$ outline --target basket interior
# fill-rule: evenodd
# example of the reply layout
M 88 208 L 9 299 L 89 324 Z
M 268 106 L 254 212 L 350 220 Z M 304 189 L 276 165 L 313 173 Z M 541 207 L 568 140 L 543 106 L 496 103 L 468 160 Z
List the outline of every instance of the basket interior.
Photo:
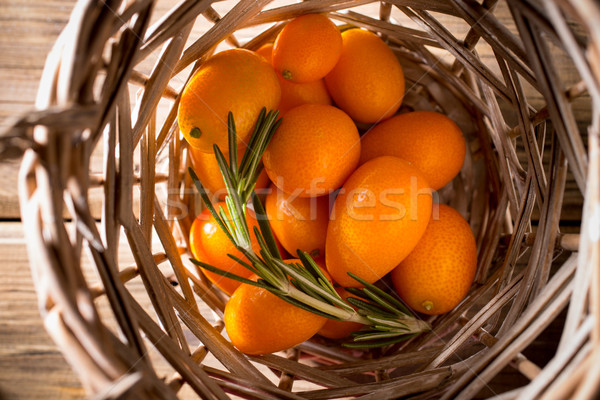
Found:
M 583 346 L 592 331 L 587 304 L 593 263 L 582 265 L 594 245 L 585 233 L 583 192 L 597 187 L 598 171 L 588 172 L 598 159 L 590 157 L 588 127 L 597 127 L 597 111 L 592 106 L 600 82 L 590 66 L 594 42 L 586 19 L 571 3 L 498 1 L 337 1 L 264 1 L 182 2 L 177 5 L 136 1 L 105 6 L 81 1 L 47 61 L 37 103 L 41 110 L 61 110 L 30 124 L 35 147 L 25 154 L 21 177 L 21 209 L 30 240 L 29 252 L 46 326 L 89 392 L 103 398 L 117 394 L 163 398 L 184 397 L 305 398 L 472 398 L 491 397 L 505 390 L 529 399 L 555 389 L 590 349 Z M 190 164 L 187 146 L 178 129 L 176 118 L 179 92 L 204 59 L 230 46 L 254 49 L 273 39 L 289 18 L 311 12 L 325 12 L 339 25 L 352 25 L 380 33 L 402 62 L 408 89 L 400 112 L 415 110 L 442 111 L 458 123 L 467 138 L 467 157 L 459 177 L 438 192 L 440 201 L 452 205 L 468 219 L 478 241 L 478 273 L 469 296 L 453 312 L 428 319 L 434 330 L 401 344 L 382 349 L 350 351 L 335 341 L 317 337 L 284 353 L 251 357 L 240 354 L 227 340 L 222 318 L 226 296 L 208 282 L 189 260 L 188 237 L 191 222 L 203 206 L 186 170 Z M 540 373 L 553 356 L 566 359 L 560 369 Z M 541 342 L 547 350 L 540 355 L 540 335 L 550 329 L 556 343 Z

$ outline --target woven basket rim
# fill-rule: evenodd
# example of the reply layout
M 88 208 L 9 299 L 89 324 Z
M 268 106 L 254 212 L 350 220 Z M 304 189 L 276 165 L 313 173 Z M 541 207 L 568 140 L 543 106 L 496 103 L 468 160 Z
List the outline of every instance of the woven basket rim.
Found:
M 227 392 L 249 398 L 322 398 L 349 396 L 384 398 L 413 395 L 417 398 L 474 398 L 506 365 L 512 365 L 531 382 L 514 390 L 507 398 L 595 398 L 600 377 L 590 366 L 598 353 L 600 249 L 596 223 L 600 214 L 600 109 L 600 6 L 592 1 L 483 1 L 451 0 L 447 2 L 315 0 L 272 8 L 268 0 L 238 2 L 222 16 L 210 2 L 181 2 L 161 18 L 153 20 L 153 2 L 137 0 L 119 6 L 80 0 L 47 60 L 40 85 L 35 112 L 17 120 L 2 138 L 5 153 L 24 151 L 19 180 L 21 211 L 41 311 L 48 332 L 76 371 L 88 393 L 102 399 L 115 395 L 172 399 L 183 386 L 206 398 L 225 398 Z M 468 215 L 477 235 L 479 250 L 478 281 L 466 301 L 449 314 L 431 319 L 433 331 L 381 352 L 376 360 L 362 359 L 329 341 L 311 340 L 282 355 L 243 356 L 223 336 L 222 312 L 226 298 L 201 275 L 192 274 L 185 250 L 190 225 L 198 209 L 185 168 L 191 163 L 176 123 L 178 101 L 183 84 L 220 43 L 254 50 L 275 36 L 287 20 L 309 12 L 324 12 L 337 22 L 377 31 L 397 54 L 416 89 L 409 91 L 408 108 L 435 107 L 458 118 L 469 140 L 468 163 L 454 185 L 439 192 L 442 199 Z M 524 355 L 528 345 L 566 309 L 563 331 L 552 361 L 543 370 Z M 568 231 L 561 224 L 561 212 L 573 205 L 565 193 L 581 195 L 581 228 Z M 166 381 L 159 376 L 147 354 L 153 345 L 174 372 Z M 578 79 L 567 87 L 554 58 L 556 54 L 570 59 Z M 153 311 L 145 310 L 124 284 L 132 279 L 141 281 Z M 105 192 L 99 225 L 89 206 L 89 190 L 97 187 Z M 136 264 L 127 268 L 118 264 L 119 237 L 126 238 Z M 587 131 L 583 131 L 570 104 L 586 100 L 590 110 Z M 99 282 L 91 285 L 81 265 L 83 250 L 87 248 Z M 105 297 L 117 328 L 105 326 L 95 301 Z M 93 148 L 104 148 L 103 173 L 89 174 Z M 485 64 L 476 49 L 481 41 L 492 47 L 496 71 Z M 469 25 L 464 37 L 457 37 L 440 22 L 446 18 Z M 215 25 L 195 39 L 194 21 L 200 17 Z M 274 386 L 256 364 L 281 372 L 279 386 Z M 378 15 L 366 15 L 351 7 L 379 3 Z M 324 388 L 294 392 L 296 378 Z M 261 33 L 241 44 L 237 32 L 255 28 Z M 220 361 L 224 369 L 201 364 L 208 353 Z M 501 21 L 495 16 L 496 7 L 505 7 L 511 20 Z M 139 70 L 150 55 L 157 60 L 146 75 Z M 174 189 L 162 200 L 155 190 L 161 184 Z M 203 306 L 215 311 L 215 323 L 202 313 Z M 399 16 L 407 17 L 416 27 L 398 25 Z M 533 107 L 533 93 L 542 97 L 542 107 Z M 76 223 L 67 230 L 64 213 Z M 190 215 L 177 217 L 183 203 Z M 132 197 L 133 186 L 139 186 L 139 200 Z M 129 87 L 139 87 L 139 95 L 130 95 Z M 190 335 L 201 345 L 191 349 Z M 157 162 L 165 161 L 164 170 L 157 170 Z M 162 251 L 151 252 L 159 240 Z M 169 103 L 159 118 L 158 109 Z

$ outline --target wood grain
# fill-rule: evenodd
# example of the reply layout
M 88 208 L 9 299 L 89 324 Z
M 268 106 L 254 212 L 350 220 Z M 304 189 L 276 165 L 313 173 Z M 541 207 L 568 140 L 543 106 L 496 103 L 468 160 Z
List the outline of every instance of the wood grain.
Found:
M 4 222 L 0 226 L 0 252 L 2 259 L 0 266 L 0 274 L 4 277 L 0 281 L 0 399 L 44 399 L 48 398 L 77 399 L 84 397 L 84 393 L 78 380 L 44 329 L 37 305 L 37 297 L 33 284 L 21 224 Z
M 78 378 L 46 333 L 38 311 L 36 294 L 32 280 L 20 222 L 0 222 L 0 273 L 3 278 L 0 282 L 0 399 L 45 399 L 49 398 L 78 399 L 85 397 Z M 46 55 L 63 27 L 67 22 L 75 0 L 0 0 L 0 131 L 9 125 L 15 117 L 32 109 Z M 19 211 L 16 193 L 19 164 L 18 160 L 0 163 L 0 220 L 19 219 Z M 581 196 L 569 175 L 562 216 L 565 223 L 576 224 L 581 220 Z M 578 79 L 571 64 L 561 51 L 555 48 L 558 58 L 562 56 L 558 73 L 565 82 L 573 85 Z M 479 56 L 492 72 L 500 74 L 489 45 L 482 43 L 475 48 Z M 589 104 L 585 97 L 573 103 L 575 114 L 579 121 L 590 120 Z M 450 19 L 448 29 L 460 37 L 466 32 L 465 25 Z M 161 15 L 169 8 L 176 4 L 178 0 L 163 0 L 158 3 L 156 14 Z M 191 38 L 196 38 L 211 25 L 200 22 L 193 27 Z M 499 6 L 496 15 L 501 22 L 507 22 L 511 16 L 507 8 Z M 540 95 L 529 99 L 533 107 L 543 107 L 544 103 Z M 151 61 L 139 65 L 139 72 L 146 75 L 151 71 Z M 230 8 L 232 1 L 214 4 L 217 12 Z M 92 193 L 93 208 L 100 210 L 99 193 Z M 134 262 L 124 249 L 121 261 L 123 265 Z M 258 31 L 246 30 L 240 38 L 242 43 Z M 167 377 L 171 372 L 167 366 L 159 364 L 158 369 Z M 132 283 L 132 290 L 144 290 L 140 281 Z M 184 389 L 181 398 L 194 397 Z M 403 18 L 394 7 L 393 18 Z M 516 383 L 509 381 L 515 377 L 507 379 L 505 386 Z M 160 360 L 158 354 L 152 354 L 155 359 Z M 412 26 L 407 18 L 407 25 Z
M 33 106 L 46 55 L 68 19 L 75 0 L 28 1 L 24 0 L 9 1 L 3 0 L 0 3 L 0 131 L 7 127 L 17 116 L 30 110 Z M 19 164 L 15 162 L 0 162 L 0 217 L 14 219 L 19 218 L 19 209 L 16 197 L 17 179 Z

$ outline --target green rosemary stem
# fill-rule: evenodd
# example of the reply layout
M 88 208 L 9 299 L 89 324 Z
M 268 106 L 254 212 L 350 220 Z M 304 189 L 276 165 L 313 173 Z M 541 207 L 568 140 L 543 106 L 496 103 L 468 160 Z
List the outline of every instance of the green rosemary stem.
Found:
M 360 315 L 355 311 L 349 311 L 321 301 L 310 296 L 291 285 L 287 295 L 297 300 L 318 310 L 330 315 L 335 318 L 344 321 L 358 322 L 364 325 L 370 325 L 373 323 L 367 318 Z

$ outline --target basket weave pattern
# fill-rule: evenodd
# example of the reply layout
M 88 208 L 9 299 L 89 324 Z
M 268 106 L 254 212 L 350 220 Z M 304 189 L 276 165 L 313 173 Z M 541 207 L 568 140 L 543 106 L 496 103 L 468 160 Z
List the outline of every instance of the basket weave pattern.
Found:
M 504 399 L 562 398 L 592 399 L 600 393 L 600 199 L 600 6 L 593 1 L 399 0 L 376 2 L 360 0 L 311 0 L 295 4 L 272 5 L 266 0 L 242 0 L 221 16 L 209 1 L 183 1 L 163 16 L 154 16 L 156 5 L 150 0 L 79 1 L 47 60 L 37 99 L 37 110 L 17 122 L 11 130 L 11 144 L 26 147 L 21 169 L 19 193 L 33 275 L 45 326 L 75 370 L 89 394 L 101 398 L 175 398 L 184 387 L 204 398 L 224 399 L 231 395 L 260 399 L 389 398 L 473 398 L 509 364 L 517 368 L 530 382 L 506 394 Z M 189 263 L 186 239 L 198 205 L 186 170 L 190 160 L 176 121 L 179 93 L 193 73 L 221 45 L 254 49 L 274 38 L 288 19 L 311 12 L 326 12 L 332 20 L 378 32 L 396 53 L 405 71 L 408 88 L 403 108 L 441 110 L 459 123 L 468 141 L 468 156 L 460 176 L 439 195 L 469 218 L 478 242 L 478 270 L 475 284 L 467 299 L 449 314 L 429 319 L 434 330 L 388 349 L 349 353 L 334 342 L 316 339 L 281 354 L 247 358 L 227 341 L 221 319 L 226 299 Z M 566 309 L 562 335 L 553 359 L 542 370 L 522 353 Z M 556 63 L 555 53 L 570 58 L 575 81 L 566 83 Z M 104 192 L 99 225 L 89 203 L 89 192 L 96 187 Z M 167 379 L 155 370 L 148 353 L 158 351 L 172 368 Z M 117 254 L 121 235 L 126 239 L 136 265 L 122 265 Z M 561 218 L 571 211 L 582 225 L 572 233 L 561 230 Z M 592 104 L 584 122 L 575 117 L 574 104 L 584 98 Z M 194 22 L 203 17 L 214 23 L 206 33 L 194 37 Z M 82 257 L 90 257 L 97 272 L 95 281 L 82 273 Z M 126 284 L 141 280 L 149 310 Z M 569 191 L 584 198 L 583 209 L 567 210 Z M 494 68 L 478 56 L 480 45 L 491 46 Z M 98 149 L 102 150 L 103 172 L 91 171 L 91 162 Z M 111 326 L 97 310 L 100 298 L 109 305 Z M 466 27 L 460 37 L 443 24 L 452 19 Z M 510 20 L 500 20 L 495 13 L 500 6 L 509 10 Z M 295 391 L 299 381 L 311 381 L 317 388 Z M 260 364 L 280 377 L 274 384 Z M 242 40 L 251 26 L 261 34 Z M 150 59 L 154 66 L 145 74 L 140 66 Z M 209 356 L 219 361 L 219 367 L 203 363 Z M 411 25 L 398 23 L 400 16 Z

